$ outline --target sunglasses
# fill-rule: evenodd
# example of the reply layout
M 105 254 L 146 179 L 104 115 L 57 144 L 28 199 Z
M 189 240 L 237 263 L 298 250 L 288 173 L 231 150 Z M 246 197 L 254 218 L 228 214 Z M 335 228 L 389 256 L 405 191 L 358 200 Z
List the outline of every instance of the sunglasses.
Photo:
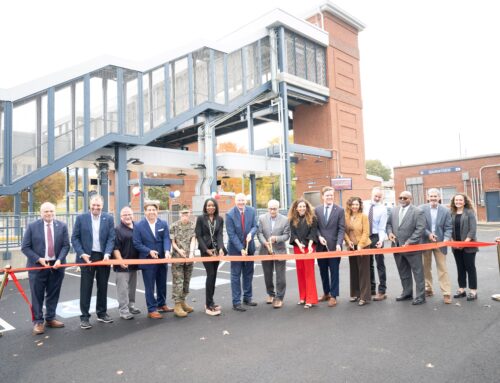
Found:
M 407 200 L 410 198 L 408 197 L 401 196 L 400 198 L 399 196 L 399 200 Z

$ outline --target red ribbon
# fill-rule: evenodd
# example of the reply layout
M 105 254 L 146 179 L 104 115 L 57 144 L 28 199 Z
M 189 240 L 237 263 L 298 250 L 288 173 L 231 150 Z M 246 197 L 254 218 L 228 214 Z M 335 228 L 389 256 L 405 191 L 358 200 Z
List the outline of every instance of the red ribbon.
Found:
M 23 288 L 16 277 L 14 272 L 10 271 L 7 271 L 8 276 L 5 284 L 5 288 L 8 284 L 9 279 L 9 275 L 16 286 L 21 295 L 29 306 L 32 318 L 32 321 L 34 321 L 34 314 L 31 303 L 30 302 Z

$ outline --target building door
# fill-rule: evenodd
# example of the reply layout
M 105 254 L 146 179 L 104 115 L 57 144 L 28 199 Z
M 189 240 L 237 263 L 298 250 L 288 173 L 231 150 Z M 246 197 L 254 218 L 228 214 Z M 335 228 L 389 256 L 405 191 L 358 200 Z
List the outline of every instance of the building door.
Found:
M 500 191 L 495 191 L 493 192 L 486 192 L 486 204 L 487 222 L 500 222 Z

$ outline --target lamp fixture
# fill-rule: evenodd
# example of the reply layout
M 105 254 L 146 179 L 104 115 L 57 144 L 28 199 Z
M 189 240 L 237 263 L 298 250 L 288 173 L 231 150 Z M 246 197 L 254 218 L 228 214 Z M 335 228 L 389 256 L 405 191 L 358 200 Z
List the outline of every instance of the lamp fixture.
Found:
M 131 158 L 127 160 L 127 163 L 131 163 L 133 165 L 144 165 L 144 162 L 137 158 Z
M 177 176 L 179 177 L 183 177 L 187 175 L 185 172 L 182 171 L 184 170 L 180 170 L 178 174 L 177 172 Z
M 106 155 L 100 155 L 95 161 L 98 163 L 106 163 L 112 161 L 114 162 L 114 158 L 112 156 Z
M 199 170 L 206 169 L 206 166 L 203 164 L 200 163 L 196 164 L 191 164 L 193 165 L 195 170 Z

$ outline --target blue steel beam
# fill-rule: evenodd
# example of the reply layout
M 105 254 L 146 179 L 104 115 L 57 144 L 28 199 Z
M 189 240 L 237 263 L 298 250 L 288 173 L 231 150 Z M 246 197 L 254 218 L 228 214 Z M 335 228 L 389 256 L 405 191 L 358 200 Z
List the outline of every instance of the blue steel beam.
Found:
M 4 102 L 4 146 L 3 150 L 4 156 L 4 184 L 9 186 L 12 182 L 12 143 L 13 129 L 12 125 L 13 109 L 13 102 Z M 6 194 L 1 192 L 0 192 L 0 194 Z
M 115 145 L 115 175 L 114 188 L 115 206 L 114 211 L 117 213 L 124 207 L 129 205 L 129 196 L 130 196 L 128 184 L 127 159 L 127 150 L 126 146 L 122 145 Z M 115 214 L 115 220 L 118 225 L 119 222 L 119 215 L 120 214 Z
M 50 164 L 54 161 L 55 139 L 55 88 L 53 87 L 48 89 L 47 98 L 47 120 L 48 140 L 47 144 L 48 148 L 48 163 Z

